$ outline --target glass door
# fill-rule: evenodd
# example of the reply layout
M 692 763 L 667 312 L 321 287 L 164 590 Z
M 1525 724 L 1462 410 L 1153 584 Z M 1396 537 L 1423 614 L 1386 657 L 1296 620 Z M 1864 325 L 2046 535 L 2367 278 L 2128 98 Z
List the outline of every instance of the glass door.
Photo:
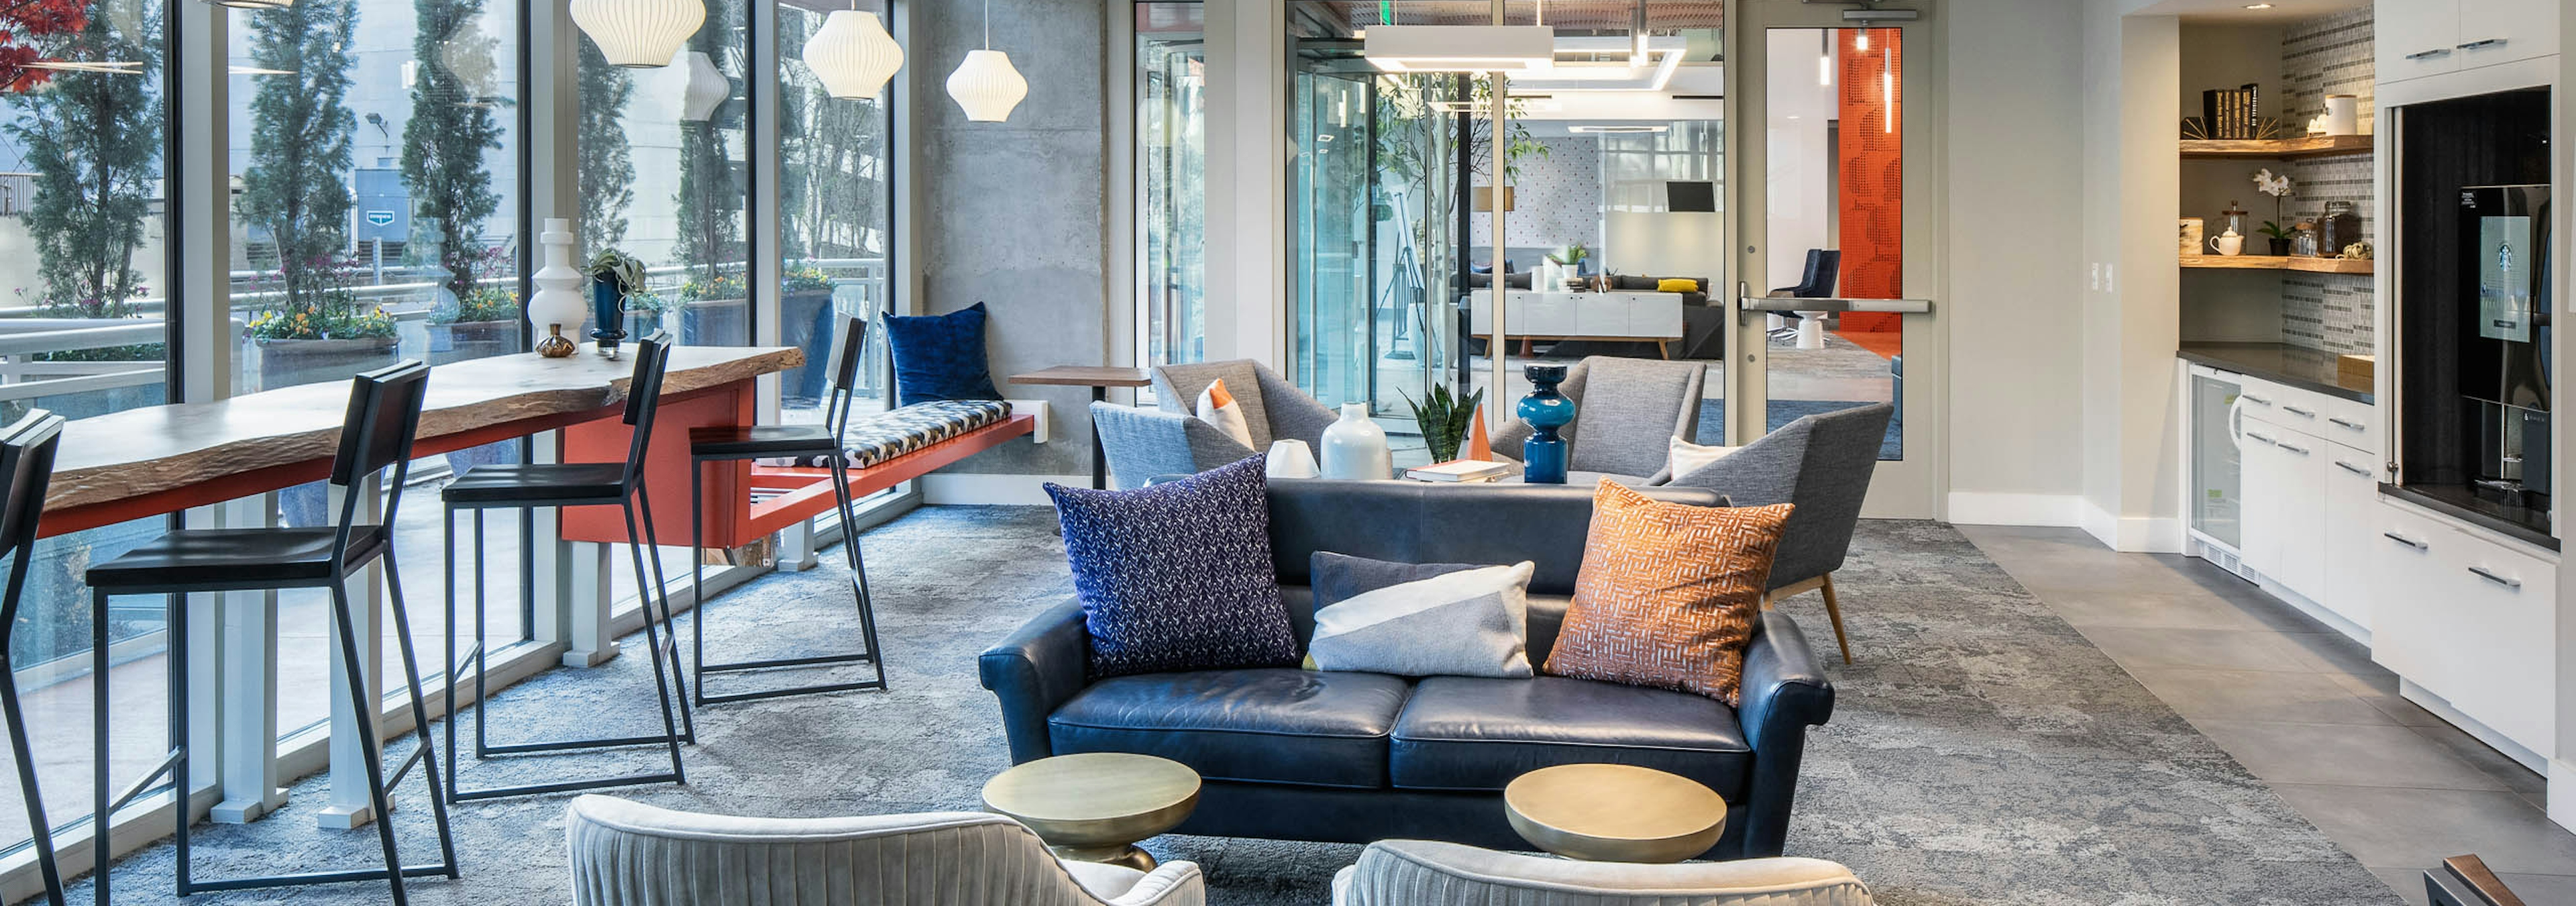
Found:
M 2232 550 L 2241 550 L 2243 466 L 2237 403 L 2241 385 L 2231 377 L 2195 368 L 2192 375 L 2190 480 L 2194 489 L 2189 526 L 2193 531 Z
M 1750 0 L 1732 6 L 1730 118 L 1762 128 L 1731 130 L 1729 192 L 1732 227 L 1740 237 L 1725 379 L 1729 399 L 1746 402 L 1726 410 L 1727 436 L 1738 446 L 1803 417 L 1886 403 L 1890 414 L 1864 513 L 1877 518 L 1928 518 L 1937 516 L 1942 330 L 1935 290 L 1939 287 L 1928 149 L 1937 141 L 1929 67 L 1922 64 L 1929 5 L 1910 11 L 1919 18 L 1844 19 L 1845 8 L 1785 0 Z M 1872 9 L 1881 16 L 1909 12 L 1883 5 Z
M 1295 331 L 1293 338 L 1294 370 L 1305 389 L 1327 405 L 1370 401 L 1377 315 L 1372 221 L 1374 177 L 1370 165 L 1371 80 L 1366 72 L 1344 72 L 1354 61 L 1326 60 L 1294 77 L 1291 116 L 1290 208 L 1293 213 L 1290 272 Z

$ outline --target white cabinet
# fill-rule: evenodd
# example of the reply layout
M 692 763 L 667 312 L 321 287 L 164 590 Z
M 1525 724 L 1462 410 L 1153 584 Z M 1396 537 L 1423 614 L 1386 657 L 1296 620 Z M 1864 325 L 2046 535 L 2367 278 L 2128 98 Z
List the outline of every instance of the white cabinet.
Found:
M 2558 21 L 2560 0 L 2383 0 L 2375 8 L 2376 77 L 2383 82 L 2393 82 L 2550 55 L 2558 52 Z
M 2325 450 L 2330 445 L 2302 431 L 2249 416 L 2245 420 L 2245 564 L 2293 592 L 2312 600 L 2321 600 L 2325 593 L 2326 470 L 2332 467 Z
M 2324 587 L 2316 602 L 2358 627 L 2372 628 L 2371 604 L 2374 592 L 2370 577 L 2372 561 L 2386 541 L 2370 528 L 2377 503 L 2378 472 L 2375 454 L 2340 444 L 2328 444 L 2325 449 Z
M 2378 587 L 2372 614 L 2374 659 L 2470 718 L 2528 750 L 2545 756 L 2555 751 L 2555 563 L 2506 542 L 2476 535 L 2394 502 L 2381 501 L 2375 523 L 2389 541 L 2371 575 Z

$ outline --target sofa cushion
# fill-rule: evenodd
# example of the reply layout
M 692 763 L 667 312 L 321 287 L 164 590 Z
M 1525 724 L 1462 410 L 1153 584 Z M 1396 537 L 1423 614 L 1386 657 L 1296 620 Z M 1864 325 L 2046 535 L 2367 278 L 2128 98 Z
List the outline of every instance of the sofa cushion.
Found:
M 1542 675 L 1526 681 L 1442 676 L 1419 681 L 1392 730 L 1390 770 L 1393 786 L 1406 789 L 1499 791 L 1520 775 L 1539 768 L 1572 763 L 1618 763 L 1662 770 L 1701 782 L 1731 801 L 1740 801 L 1753 757 L 1732 707 L 1701 695 Z
M 968 399 L 995 400 L 1001 396 L 991 380 L 986 345 L 987 308 L 981 301 L 965 309 L 940 315 L 910 316 L 888 316 L 885 321 L 900 403 L 907 405 L 931 401 Z
M 1118 752 L 1154 755 L 1189 765 L 1205 779 L 1377 789 L 1387 786 L 1388 737 L 1409 689 L 1406 680 L 1378 674 L 1313 672 L 1293 669 L 1246 669 L 1134 675 L 1100 681 L 1077 694 L 1048 718 L 1053 753 Z
M 1043 485 L 1057 506 L 1066 552 L 1091 641 L 1089 667 L 1093 678 L 1170 671 L 1295 665 L 1300 657 L 1298 640 L 1271 574 L 1262 457 L 1254 456 L 1177 481 L 1122 492 Z

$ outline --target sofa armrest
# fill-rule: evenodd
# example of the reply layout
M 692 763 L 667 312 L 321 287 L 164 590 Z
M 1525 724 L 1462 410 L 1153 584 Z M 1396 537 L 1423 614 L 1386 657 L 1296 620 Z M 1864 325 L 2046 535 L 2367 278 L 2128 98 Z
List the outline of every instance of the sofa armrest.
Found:
M 1144 486 L 1151 477 L 1168 474 L 1192 474 L 1243 459 L 1254 452 L 1208 423 L 1192 416 L 1101 402 L 1090 403 L 1094 429 L 1098 431 L 1116 487 L 1130 489 Z
M 1746 857 L 1778 856 L 1782 852 L 1804 745 L 1806 727 L 1824 725 L 1831 716 L 1835 693 L 1821 662 L 1792 618 L 1778 611 L 1763 611 L 1748 646 L 1741 679 L 1738 718 L 1755 755 L 1748 802 L 1741 812 Z
M 1088 637 L 1083 611 L 1078 600 L 1070 600 L 1040 613 L 979 657 L 979 672 L 983 687 L 997 694 L 1014 764 L 1051 756 L 1052 752 L 1047 723 L 1051 713 L 1087 686 Z

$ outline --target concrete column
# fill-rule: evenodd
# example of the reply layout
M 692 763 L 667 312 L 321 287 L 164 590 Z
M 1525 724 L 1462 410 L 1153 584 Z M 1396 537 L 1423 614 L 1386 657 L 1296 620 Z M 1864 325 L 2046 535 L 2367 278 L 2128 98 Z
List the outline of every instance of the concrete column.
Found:
M 1270 0 L 1212 0 L 1206 5 L 1207 65 L 1206 181 L 1207 345 L 1209 359 L 1251 358 L 1277 367 L 1286 360 L 1287 251 L 1286 194 L 1287 152 L 1282 132 L 1287 119 L 1287 36 L 1282 8 Z

